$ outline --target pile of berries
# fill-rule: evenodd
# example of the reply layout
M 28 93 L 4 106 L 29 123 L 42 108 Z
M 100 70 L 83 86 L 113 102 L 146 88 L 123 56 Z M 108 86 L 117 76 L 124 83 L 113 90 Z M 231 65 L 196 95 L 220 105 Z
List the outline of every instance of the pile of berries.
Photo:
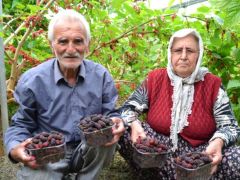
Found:
M 113 122 L 112 121 L 109 117 L 99 114 L 93 114 L 95 115 L 91 115 L 80 120 L 80 124 L 79 125 L 80 129 L 84 132 L 92 132 L 102 129 L 112 126 L 113 126 Z
M 26 146 L 26 148 L 31 149 L 41 149 L 46 147 L 50 147 L 60 145 L 64 143 L 64 137 L 61 133 L 54 131 L 49 132 L 51 133 L 44 132 L 37 134 L 32 138 L 31 143 Z
M 133 144 L 138 151 L 144 153 L 160 153 L 167 152 L 168 148 L 167 146 L 159 142 L 157 139 L 153 138 L 144 138 L 144 139 L 140 137 L 138 137 L 137 141 L 134 143 Z
M 188 153 L 180 156 L 174 159 L 176 164 L 177 164 L 183 167 L 190 169 L 195 169 L 204 165 L 211 163 L 212 161 L 209 157 L 209 156 L 203 153 L 199 152 L 199 153 L 194 152 L 192 153 Z

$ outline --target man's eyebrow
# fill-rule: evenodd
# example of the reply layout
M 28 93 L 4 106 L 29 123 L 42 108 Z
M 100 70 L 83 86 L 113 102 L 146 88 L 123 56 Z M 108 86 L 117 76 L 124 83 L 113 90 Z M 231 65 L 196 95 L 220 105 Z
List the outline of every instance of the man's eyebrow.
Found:
M 83 40 L 85 38 L 79 37 L 74 38 L 77 40 Z
M 66 40 L 68 38 L 62 37 L 59 38 L 59 39 L 56 40 Z

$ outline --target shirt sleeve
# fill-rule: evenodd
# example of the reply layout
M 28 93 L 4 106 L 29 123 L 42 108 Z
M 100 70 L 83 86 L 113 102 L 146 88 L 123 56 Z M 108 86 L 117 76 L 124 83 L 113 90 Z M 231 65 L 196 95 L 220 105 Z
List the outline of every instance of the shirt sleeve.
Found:
M 210 141 L 214 140 L 216 138 L 220 138 L 224 140 L 224 145 L 227 146 L 234 144 L 237 140 L 240 134 L 240 129 L 236 120 L 233 113 L 230 103 L 230 101 L 225 90 L 224 90 L 222 86 L 221 86 L 219 90 L 218 95 L 216 101 L 214 105 L 214 111 L 213 111 L 216 122 L 217 127 L 217 131 L 214 134 Z
M 119 110 L 124 121 L 129 127 L 133 121 L 137 120 L 138 116 L 147 111 L 148 109 L 148 96 L 147 83 L 147 79 L 145 79 L 139 87 L 134 91 L 123 105 Z
M 6 150 L 9 155 L 10 150 L 20 143 L 28 138 L 32 137 L 31 131 L 32 132 L 36 127 L 36 114 L 37 112 L 33 94 L 30 89 L 28 89 L 25 82 L 21 80 L 19 80 L 19 82 L 17 86 L 16 87 L 14 95 L 15 99 L 19 105 L 19 107 L 17 111 L 12 118 L 11 126 L 8 128 L 4 136 L 4 143 L 6 147 Z

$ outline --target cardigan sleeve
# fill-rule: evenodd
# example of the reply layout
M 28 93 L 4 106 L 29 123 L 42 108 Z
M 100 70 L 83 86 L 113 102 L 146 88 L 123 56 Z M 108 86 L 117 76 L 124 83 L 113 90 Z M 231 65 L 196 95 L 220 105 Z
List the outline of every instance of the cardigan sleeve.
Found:
M 137 120 L 138 116 L 147 111 L 148 109 L 148 96 L 147 83 L 147 79 L 145 79 L 140 86 L 137 87 L 137 88 L 124 103 L 122 107 L 119 110 L 123 119 L 125 123 L 125 124 L 129 126 L 133 121 Z
M 234 144 L 236 142 L 240 135 L 240 129 L 236 120 L 233 113 L 231 106 L 230 101 L 225 90 L 224 89 L 222 85 L 219 90 L 218 95 L 216 101 L 214 105 L 214 109 L 213 111 L 216 122 L 217 129 L 210 141 L 214 140 L 216 138 L 220 138 L 224 140 L 224 145 L 227 146 Z

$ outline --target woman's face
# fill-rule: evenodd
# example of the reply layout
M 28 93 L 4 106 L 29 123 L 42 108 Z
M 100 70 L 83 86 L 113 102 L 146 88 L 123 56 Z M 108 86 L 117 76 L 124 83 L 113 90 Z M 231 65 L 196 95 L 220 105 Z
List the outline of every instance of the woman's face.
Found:
M 183 78 L 190 76 L 195 69 L 197 62 L 199 54 L 199 48 L 198 41 L 195 36 L 191 35 L 186 36 L 181 38 L 174 38 L 173 44 L 171 50 L 171 61 L 173 68 L 174 73 L 179 76 Z

